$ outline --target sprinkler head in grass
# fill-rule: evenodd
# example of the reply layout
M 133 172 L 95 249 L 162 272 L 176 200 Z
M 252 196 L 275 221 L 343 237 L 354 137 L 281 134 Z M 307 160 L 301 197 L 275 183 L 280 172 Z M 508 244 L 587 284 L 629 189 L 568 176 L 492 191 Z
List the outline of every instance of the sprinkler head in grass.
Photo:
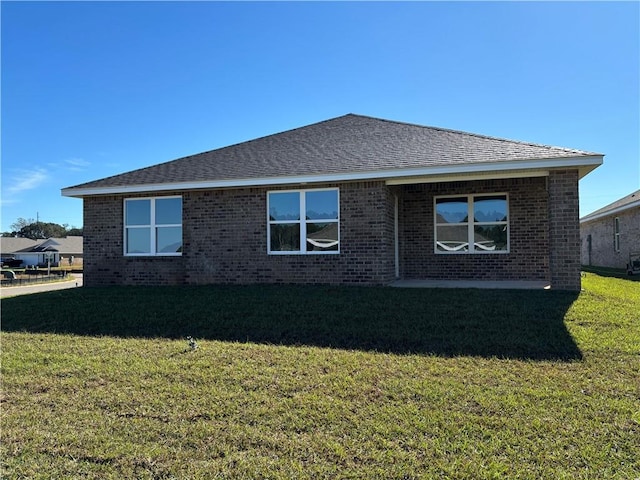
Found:
M 189 344 L 189 346 L 191 349 L 192 350 L 196 350 L 198 347 L 197 342 L 191 336 L 187 336 L 186 338 Z

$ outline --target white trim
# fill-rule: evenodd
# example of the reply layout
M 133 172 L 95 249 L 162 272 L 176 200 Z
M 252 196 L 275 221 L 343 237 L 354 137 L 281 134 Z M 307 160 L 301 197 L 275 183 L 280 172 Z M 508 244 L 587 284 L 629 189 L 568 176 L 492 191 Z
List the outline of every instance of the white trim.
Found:
M 581 177 L 603 163 L 603 156 L 582 156 L 577 157 L 521 160 L 494 162 L 467 163 L 454 165 L 393 169 L 386 169 L 358 172 L 335 173 L 289 176 L 282 176 L 187 182 L 181 182 L 99 187 L 71 187 L 61 190 L 62 196 L 77 197 L 96 195 L 109 195 L 134 193 L 222 188 L 230 188 L 260 186 L 289 185 L 308 183 L 327 183 L 349 181 L 376 180 L 391 180 L 397 178 L 430 176 L 435 175 L 455 175 L 469 173 L 494 172 L 508 172 L 516 170 L 545 170 L 557 168 L 581 168 Z
M 640 200 L 632 202 L 613 209 L 602 212 L 598 214 L 590 214 L 580 219 L 580 223 L 587 223 L 594 220 L 608 216 L 620 213 L 632 208 L 636 207 L 640 207 Z
M 433 201 L 434 253 L 438 255 L 468 255 L 499 254 L 501 255 L 510 253 L 510 205 L 509 194 L 506 192 L 491 192 L 493 193 L 471 194 L 453 194 L 434 196 Z M 504 196 L 506 200 L 506 213 L 507 218 L 506 222 L 501 221 L 491 222 L 479 222 L 473 221 L 473 199 L 479 197 L 487 197 Z M 467 217 L 469 221 L 462 223 L 438 224 L 437 219 L 437 200 L 446 198 L 467 198 Z M 473 243 L 474 233 L 474 226 L 479 225 L 501 225 L 506 223 L 507 233 L 507 239 L 506 250 L 498 250 L 492 249 L 480 244 Z M 467 242 L 462 242 L 454 246 L 450 246 L 438 240 L 437 233 L 438 225 L 463 226 L 467 227 Z M 440 251 L 438 247 L 445 249 Z M 461 249 L 468 247 L 466 251 Z
M 340 193 L 339 188 L 335 187 L 330 188 L 275 190 L 267 191 L 266 195 L 267 251 L 267 255 L 334 255 L 340 253 Z M 320 192 L 323 191 L 335 191 L 337 196 L 338 219 L 317 219 L 307 220 L 305 215 L 306 209 L 306 193 L 311 192 Z M 270 220 L 270 193 L 298 193 L 300 205 L 300 219 L 296 220 Z M 271 225 L 299 225 L 300 229 L 300 250 L 286 251 L 271 251 Z M 337 224 L 338 230 L 338 240 L 334 242 L 329 240 L 320 242 L 307 239 L 307 223 L 333 223 Z M 321 247 L 331 247 L 337 245 L 338 249 L 321 251 L 317 250 L 307 250 L 307 243 L 308 241 L 313 245 Z
M 160 228 L 165 228 L 183 227 L 182 218 L 182 196 L 178 195 L 173 195 L 169 196 L 137 197 L 124 198 L 122 203 L 123 227 L 123 255 L 126 257 L 175 257 L 182 256 L 182 252 L 156 252 L 156 236 L 158 225 L 156 222 L 156 200 L 179 198 L 181 201 L 181 220 L 180 224 L 162 224 Z M 126 207 L 127 201 L 136 201 L 140 200 L 150 200 L 150 225 L 137 225 L 127 226 L 126 219 Z M 144 229 L 150 230 L 150 252 L 146 253 L 131 253 L 127 252 L 127 233 L 129 229 Z M 183 240 L 181 237 L 181 247 L 183 244 Z
M 549 170 L 516 170 L 509 172 L 498 172 L 474 173 L 450 175 L 435 175 L 419 177 L 413 177 L 387 180 L 386 185 L 403 185 L 423 183 L 435 183 L 459 181 L 489 180 L 500 179 L 524 178 L 545 177 L 549 176 Z

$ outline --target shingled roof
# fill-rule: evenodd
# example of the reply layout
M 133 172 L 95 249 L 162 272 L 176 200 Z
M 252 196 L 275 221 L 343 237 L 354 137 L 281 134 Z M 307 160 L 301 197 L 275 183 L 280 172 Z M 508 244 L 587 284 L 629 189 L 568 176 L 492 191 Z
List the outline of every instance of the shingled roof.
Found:
M 503 139 L 439 128 L 429 127 L 351 114 L 299 128 L 202 153 L 63 189 L 63 195 L 81 197 L 91 195 L 184 189 L 248 186 L 373 179 L 388 179 L 417 176 L 500 170 L 512 170 L 544 168 L 580 168 L 582 176 L 602 163 L 602 154 Z
M 640 189 L 630 194 L 585 216 L 580 219 L 581 223 L 587 222 L 610 215 L 617 214 L 632 208 L 640 208 Z
M 0 249 L 2 254 L 6 255 L 18 253 L 24 253 L 50 251 L 56 251 L 63 254 L 82 254 L 83 250 L 83 236 L 69 236 L 60 238 L 56 237 L 51 237 L 47 239 L 32 240 L 27 238 L 9 237 L 2 237 L 0 240 Z

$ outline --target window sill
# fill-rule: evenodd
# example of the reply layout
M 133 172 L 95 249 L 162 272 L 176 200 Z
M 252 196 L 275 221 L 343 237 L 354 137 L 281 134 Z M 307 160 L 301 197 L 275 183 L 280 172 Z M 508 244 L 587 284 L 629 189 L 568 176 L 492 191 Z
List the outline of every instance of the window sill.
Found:
M 313 251 L 309 252 L 284 251 L 274 251 L 272 252 L 267 252 L 268 255 L 279 256 L 293 255 L 294 256 L 304 256 L 327 255 L 338 255 L 341 253 L 338 251 L 322 252 L 318 251 L 318 252 Z
M 482 256 L 487 255 L 505 255 L 510 254 L 510 251 L 500 250 L 502 251 L 475 251 L 471 252 L 465 251 L 466 252 L 456 251 L 434 251 L 434 254 L 439 255 L 469 255 L 467 256 L 480 255 Z
M 180 254 L 174 254 L 176 253 L 172 254 L 124 254 L 125 259 L 126 258 L 148 258 L 167 257 L 180 257 L 182 256 L 181 252 Z

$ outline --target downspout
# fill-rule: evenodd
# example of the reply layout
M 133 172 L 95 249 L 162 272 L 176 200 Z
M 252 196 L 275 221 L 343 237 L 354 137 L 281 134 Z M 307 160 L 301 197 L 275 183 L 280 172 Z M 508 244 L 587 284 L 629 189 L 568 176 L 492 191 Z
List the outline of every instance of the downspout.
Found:
M 396 279 L 400 278 L 399 239 L 399 218 L 398 220 L 399 212 L 399 198 L 397 194 L 394 197 L 394 244 L 395 266 L 395 275 Z

